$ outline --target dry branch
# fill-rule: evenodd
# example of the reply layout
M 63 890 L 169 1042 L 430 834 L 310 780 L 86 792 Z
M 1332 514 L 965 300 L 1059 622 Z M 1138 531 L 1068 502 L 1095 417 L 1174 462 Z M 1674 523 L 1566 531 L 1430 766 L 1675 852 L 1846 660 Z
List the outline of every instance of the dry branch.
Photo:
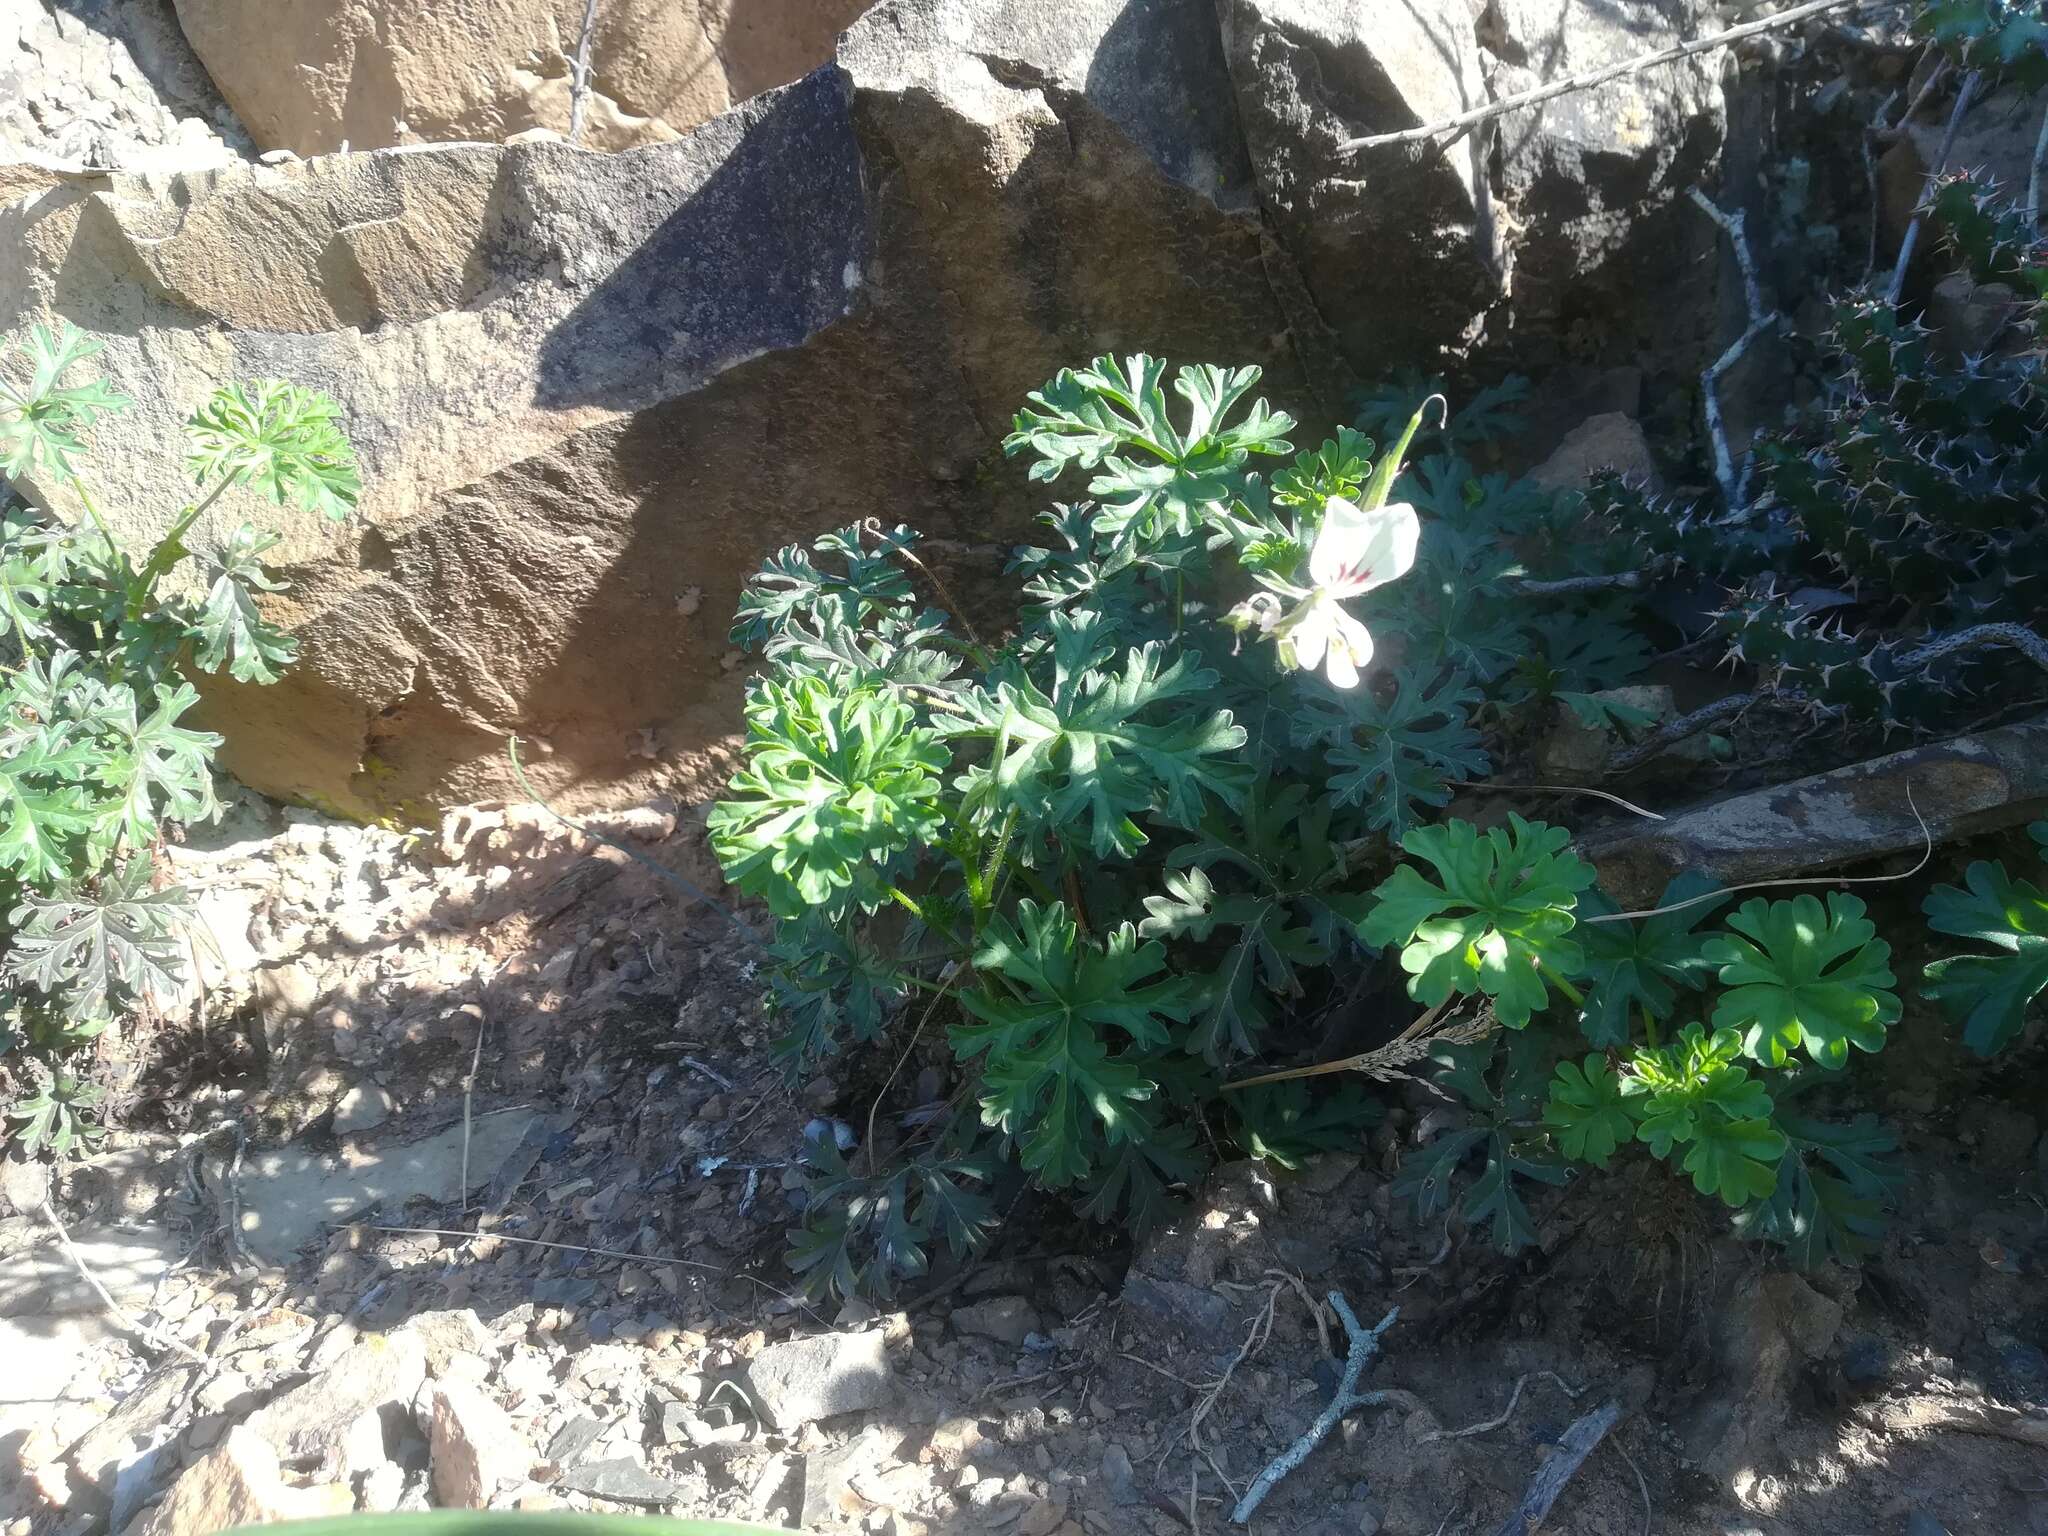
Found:
M 1931 167 L 1924 185 L 1922 205 L 1916 210 L 1902 240 L 1900 250 L 1887 291 L 1887 302 L 1894 306 L 1898 303 L 1926 213 L 1926 199 L 1931 196 L 1940 177 L 1944 174 L 1963 118 L 1966 114 L 1981 82 L 1981 72 L 1973 71 L 1964 77 L 1940 145 L 1935 164 Z
M 1542 1463 L 1517 1509 L 1499 1529 L 1496 1536 L 1534 1536 L 1569 1482 L 1622 1415 L 1619 1400 L 1611 1399 L 1574 1422 L 1560 1438 L 1552 1454 Z
M 586 0 L 577 49 L 572 64 L 570 118 L 567 135 L 568 143 L 577 143 L 583 123 L 590 79 L 591 59 L 599 0 Z
M 1755 341 L 1779 325 L 1782 317 L 1766 307 L 1753 253 L 1747 239 L 1743 211 L 1724 211 L 1696 187 L 1689 189 L 1689 196 L 1726 234 L 1734 252 L 1743 283 L 1748 321 L 1743 333 L 1702 374 L 1705 419 L 1714 451 L 1716 475 L 1730 514 L 1740 514 L 1748 508 L 1749 457 L 1746 451 L 1740 469 L 1735 465 L 1721 409 L 1719 387 L 1722 376 L 1736 365 Z
M 1868 8 L 1894 0 L 1809 0 L 1805 4 L 1705 36 L 1527 90 L 1457 116 L 1412 128 L 1355 138 L 1338 145 L 1343 153 L 1388 145 L 1423 142 L 1443 134 L 1461 135 L 1493 118 L 1644 71 L 1759 36 L 1829 12 Z
M 1383 1404 L 1391 1399 L 1385 1392 L 1358 1392 L 1358 1383 L 1367 1365 L 1380 1353 L 1380 1340 L 1398 1318 L 1399 1308 L 1391 1309 L 1376 1327 L 1368 1331 L 1361 1326 L 1341 1291 L 1331 1291 L 1327 1299 L 1345 1327 L 1350 1343 L 1344 1371 L 1335 1395 L 1306 1432 L 1268 1464 L 1233 1510 L 1231 1520 L 1240 1525 L 1247 1523 L 1273 1488 L 1305 1460 L 1347 1413 L 1355 1409 Z

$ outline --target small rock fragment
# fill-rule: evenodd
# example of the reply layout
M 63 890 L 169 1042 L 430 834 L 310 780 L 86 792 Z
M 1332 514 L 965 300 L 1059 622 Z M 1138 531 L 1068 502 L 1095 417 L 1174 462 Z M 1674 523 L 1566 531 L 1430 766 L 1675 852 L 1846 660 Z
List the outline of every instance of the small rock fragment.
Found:
M 684 1490 L 678 1485 L 651 1474 L 631 1458 L 621 1457 L 569 1469 L 557 1480 L 556 1487 L 608 1501 L 654 1507 L 667 1506 L 682 1497 Z
M 592 1416 L 584 1415 L 569 1420 L 556 1431 L 545 1447 L 547 1460 L 562 1466 L 573 1466 L 603 1435 L 605 1426 L 602 1421 Z
M 1102 1461 L 1103 1487 L 1112 1499 L 1121 1504 L 1134 1501 L 1137 1496 L 1134 1469 L 1128 1453 L 1121 1444 L 1111 1443 L 1105 1450 Z
M 1008 1295 L 993 1298 L 954 1310 L 951 1320 L 955 1331 L 963 1335 L 983 1337 L 1014 1346 L 1021 1346 L 1027 1336 L 1041 1328 L 1037 1310 L 1022 1296 Z
M 356 1499 L 347 1484 L 332 1483 L 307 1490 L 285 1485 L 276 1453 L 266 1441 L 243 1425 L 230 1430 L 222 1444 L 179 1476 L 162 1502 L 130 1528 L 134 1536 L 211 1536 L 217 1532 L 251 1525 L 344 1514 L 353 1511 Z
M 388 1091 L 375 1083 L 363 1082 L 351 1087 L 343 1096 L 334 1113 L 332 1127 L 336 1135 L 347 1136 L 368 1131 L 385 1123 L 396 1109 L 396 1101 Z
M 274 1447 L 282 1462 L 344 1480 L 382 1461 L 381 1417 L 411 1404 L 426 1376 L 426 1349 L 418 1335 L 400 1331 L 385 1335 L 365 1335 L 349 1346 L 319 1375 L 275 1399 L 250 1418 L 246 1426 Z
M 893 1387 L 893 1376 L 880 1332 L 823 1334 L 785 1341 L 763 1348 L 743 1369 L 750 1398 L 770 1428 L 786 1430 L 820 1419 L 880 1406 L 888 1400 Z
M 498 1350 L 497 1342 L 472 1308 L 447 1311 L 421 1312 L 409 1318 L 394 1332 L 417 1337 L 422 1347 L 429 1376 L 439 1378 L 461 1369 L 455 1363 L 468 1357 L 480 1357 L 486 1362 L 495 1360 Z
M 436 1505 L 446 1508 L 484 1508 L 502 1483 L 523 1480 L 532 1460 L 531 1448 L 506 1413 L 482 1393 L 459 1383 L 441 1382 L 429 1389 L 429 1468 Z

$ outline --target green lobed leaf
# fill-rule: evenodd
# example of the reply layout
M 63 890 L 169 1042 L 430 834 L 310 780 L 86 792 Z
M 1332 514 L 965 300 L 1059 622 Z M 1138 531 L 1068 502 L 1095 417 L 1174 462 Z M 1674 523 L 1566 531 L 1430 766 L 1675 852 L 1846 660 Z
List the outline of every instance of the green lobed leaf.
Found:
M 61 379 L 71 368 L 101 351 L 103 344 L 66 325 L 54 331 L 40 322 L 30 327 L 23 349 L 30 377 L 19 383 L 0 374 L 0 473 L 12 479 L 41 470 L 68 481 L 77 479 L 71 456 L 84 448 L 83 436 L 102 416 L 124 409 L 130 402 L 98 381 L 66 385 Z
M 1377 903 L 1359 927 L 1368 945 L 1402 945 L 1401 964 L 1411 977 L 1409 995 L 1433 1007 L 1454 993 L 1488 995 L 1502 1024 L 1518 1030 L 1549 1003 L 1542 971 L 1568 976 L 1579 971 L 1583 955 L 1572 933 L 1578 895 L 1594 882 L 1594 870 L 1569 850 L 1570 831 L 1510 815 L 1509 825 L 1484 832 L 1463 821 L 1415 829 L 1402 840 L 1405 850 L 1437 868 L 1437 882 L 1404 865 L 1376 890 Z
M 1317 684 L 1307 686 L 1305 702 L 1295 715 L 1293 735 L 1297 745 L 1328 744 L 1327 762 L 1336 770 L 1327 787 L 1338 804 L 1363 806 L 1367 828 L 1398 840 L 1422 823 L 1422 807 L 1438 808 L 1450 801 L 1451 782 L 1485 775 L 1491 762 L 1467 713 L 1481 702 L 1481 694 L 1458 672 L 1435 676 L 1425 669 L 1397 668 L 1385 699 L 1370 687 L 1342 691 Z
M 1588 1042 L 1601 1048 L 1628 1044 L 1631 1014 L 1642 1013 L 1661 1021 L 1671 1018 L 1680 990 L 1699 991 L 1705 987 L 1715 967 L 1702 955 L 1703 938 L 1693 930 L 1727 902 L 1727 895 L 1696 901 L 1718 887 L 1712 879 L 1697 871 L 1687 871 L 1672 880 L 1652 907 L 1678 907 L 1641 920 L 1597 922 L 1588 919 L 1611 916 L 1618 910 L 1597 886 L 1580 899 L 1577 935 L 1584 952 L 1586 1002 L 1579 1014 L 1581 1028 Z
M 1636 1124 L 1624 1099 L 1621 1080 L 1605 1057 L 1591 1052 L 1579 1064 L 1566 1059 L 1558 1065 L 1543 1120 L 1557 1132 L 1560 1147 L 1567 1156 L 1605 1169 L 1618 1146 L 1635 1138 Z
M 1514 1181 L 1523 1178 L 1554 1186 L 1565 1184 L 1569 1174 L 1554 1156 L 1533 1143 L 1525 1145 L 1508 1129 L 1497 1126 L 1487 1138 L 1487 1166 L 1469 1189 L 1464 1214 L 1474 1224 L 1491 1221 L 1494 1247 L 1511 1256 L 1536 1242 L 1537 1234 L 1525 1203 Z
M 1001 916 L 991 918 L 974 958 L 979 980 L 960 994 L 961 1006 L 978 1022 L 955 1025 L 950 1036 L 961 1058 L 982 1057 L 983 1121 L 1019 1141 L 1021 1164 L 1049 1187 L 1072 1185 L 1099 1166 L 1103 1144 L 1146 1141 L 1156 1128 L 1139 1107 L 1157 1089 L 1141 1053 L 1170 1043 L 1170 1022 L 1185 1022 L 1193 999 L 1182 978 L 1155 979 L 1167 963 L 1163 944 L 1140 941 L 1130 923 L 1109 931 L 1100 943 L 1082 938 L 1065 903 L 1039 904 L 1027 898 L 1018 903 L 1016 924 Z M 1112 1053 L 1119 1036 L 1126 1048 Z
M 339 423 L 339 406 L 321 392 L 272 379 L 224 385 L 187 421 L 188 468 L 201 488 L 218 479 L 251 486 L 279 505 L 295 504 L 339 522 L 357 505 L 362 485 L 352 448 Z
M 1843 1126 L 1787 1114 L 1781 1109 L 1774 1122 L 1788 1143 L 1772 1194 L 1737 1213 L 1735 1229 L 1740 1236 L 1772 1240 L 1784 1247 L 1793 1263 L 1803 1269 L 1817 1268 L 1833 1259 L 1852 1264 L 1874 1252 L 1883 1235 L 1886 1209 L 1893 1203 L 1904 1178 L 1892 1157 L 1898 1145 L 1896 1136 L 1867 1114 Z
M 178 929 L 189 916 L 190 904 L 183 889 L 150 890 L 148 860 L 137 857 L 105 875 L 97 892 L 60 893 L 50 898 L 30 892 L 8 918 L 15 932 L 3 966 L 11 980 L 33 986 L 58 1002 L 67 1018 L 79 1022 L 113 1018 L 130 1011 L 146 992 L 174 993 L 180 982 L 184 957 Z
M 1247 738 L 1227 710 L 1206 711 L 1190 705 L 1215 688 L 1218 678 L 1189 650 L 1166 662 L 1164 647 L 1152 643 L 1123 653 L 1122 671 L 1111 671 L 1088 617 L 1053 614 L 1055 676 L 1049 691 L 1020 670 L 962 697 L 963 715 L 946 719 L 947 729 L 995 738 L 997 751 L 991 762 L 970 767 L 960 782 L 969 810 L 997 815 L 1015 810 L 1023 830 L 1089 847 L 1098 858 L 1130 857 L 1148 841 L 1136 818 L 1153 813 L 1184 826 L 1199 824 L 1207 797 L 1239 805 L 1249 773 L 1234 757 Z
M 1718 969 L 1723 988 L 1712 1018 L 1716 1028 L 1743 1029 L 1745 1053 L 1765 1065 L 1782 1066 L 1790 1052 L 1803 1047 L 1817 1064 L 1834 1070 L 1846 1065 L 1851 1047 L 1866 1051 L 1882 1049 L 1886 1027 L 1901 1015 L 1886 943 L 1877 939 L 1861 899 L 1831 891 L 1825 908 L 1811 893 L 1780 901 L 1752 898 L 1726 921 L 1732 932 L 1709 938 L 1701 951 Z
M 1329 1091 L 1317 1095 L 1305 1081 L 1294 1080 L 1251 1088 L 1230 1095 L 1227 1101 L 1238 1123 L 1237 1134 L 1248 1155 L 1298 1172 L 1316 1153 L 1358 1148 L 1362 1134 L 1380 1122 L 1385 1111 L 1356 1082 L 1346 1081 Z
M 1337 945 L 1349 942 L 1363 897 L 1346 891 L 1349 869 L 1330 835 L 1331 808 L 1302 784 L 1261 779 L 1247 792 L 1241 812 L 1212 808 L 1201 822 L 1197 839 L 1171 852 L 1164 896 L 1148 897 L 1141 934 L 1205 944 L 1219 934 L 1231 936 L 1213 968 L 1199 983 L 1205 993 L 1185 1048 L 1218 1063 L 1230 1054 L 1250 1054 L 1285 1002 L 1305 994 L 1300 971 L 1327 963 Z
M 939 776 L 950 755 L 935 732 L 917 723 L 911 705 L 893 695 L 866 688 L 836 696 L 823 679 L 812 676 L 760 683 L 748 703 L 747 758 L 708 820 L 712 846 L 735 889 L 764 901 L 779 918 L 796 919 L 815 908 L 831 919 L 856 906 L 871 909 L 884 899 L 884 871 L 899 855 L 936 837 L 942 828 Z
M 1926 966 L 1923 993 L 1963 1028 L 1965 1045 L 1980 1057 L 1990 1057 L 2020 1038 L 2027 1009 L 2048 985 L 2048 895 L 2035 882 L 2011 877 L 2002 864 L 1978 861 L 1968 867 L 1963 888 L 1941 885 L 1928 894 L 1922 908 L 1931 929 L 1992 947 L 2004 953 L 1945 957 Z M 2048 822 L 2036 822 L 2029 830 L 2035 842 L 2048 850 Z
M 283 590 L 282 584 L 272 580 L 261 558 L 281 537 L 245 522 L 236 529 L 219 558 L 216 575 L 188 632 L 196 644 L 194 660 L 203 671 L 218 672 L 225 666 L 238 681 L 267 685 L 275 682 L 281 671 L 297 657 L 297 640 L 263 618 L 255 594 Z

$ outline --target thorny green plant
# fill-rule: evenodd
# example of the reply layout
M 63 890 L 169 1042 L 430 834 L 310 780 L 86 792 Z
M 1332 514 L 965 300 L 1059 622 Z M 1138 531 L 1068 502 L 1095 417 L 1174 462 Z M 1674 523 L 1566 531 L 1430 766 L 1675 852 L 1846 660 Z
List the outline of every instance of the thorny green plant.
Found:
M 1464 1211 L 1510 1249 L 1534 1236 L 1524 1190 L 1639 1144 L 1807 1258 L 1861 1250 L 1891 1188 L 1881 1132 L 1794 1119 L 1787 1105 L 1897 1018 L 1886 957 L 1852 898 L 1750 903 L 1709 932 L 1710 906 L 1620 923 L 1563 830 L 1511 815 L 1498 827 L 1431 821 L 1460 781 L 1486 776 L 1502 744 L 1567 712 L 1631 731 L 1647 722 L 1597 692 L 1637 678 L 1651 653 L 1633 599 L 1525 596 L 1518 582 L 1625 570 L 1627 541 L 1588 538 L 1580 501 L 1470 468 L 1458 450 L 1512 407 L 1513 388 L 1486 399 L 1479 429 L 1413 396 L 1368 403 L 1385 449 L 1354 427 L 1296 453 L 1291 419 L 1253 397 L 1256 369 L 1181 368 L 1140 355 L 1063 373 L 1031 397 L 1006 444 L 1043 484 L 1084 473 L 1089 498 L 1043 514 L 1051 538 L 1014 558 L 1023 609 L 1000 639 L 957 625 L 910 529 L 857 525 L 775 553 L 744 597 L 733 636 L 765 658 L 748 699 L 746 759 L 711 818 L 712 843 L 732 883 L 776 919 L 768 995 L 792 1073 L 850 1045 L 883 1042 L 900 1065 L 942 1026 L 956 1088 L 873 1122 L 868 1146 L 817 1139 L 792 1259 L 814 1292 L 885 1294 L 925 1269 L 933 1242 L 965 1252 L 994 1228 L 1001 1171 L 1073 1197 L 1086 1215 L 1142 1226 L 1224 1146 L 1287 1163 L 1355 1137 L 1376 1111 L 1359 1085 L 1226 1087 L 1248 1064 L 1299 1055 L 1368 988 L 1404 984 L 1417 1003 L 1452 1009 L 1467 1043 L 1423 1045 L 1408 1060 L 1469 1106 L 1468 1122 L 1409 1155 L 1400 1182 L 1426 1216 L 1447 1209 L 1469 1163 Z M 1378 637 L 1399 659 L 1367 675 Z
M 2048 379 L 2040 347 L 2020 344 L 2048 301 L 2048 253 L 2009 193 L 1969 175 L 1939 180 L 1926 205 L 1957 265 L 1977 283 L 2002 283 L 2018 297 L 2007 330 L 1985 355 L 1955 356 L 1927 326 L 1871 289 L 1838 300 L 1830 339 L 1842 372 L 1824 399 L 1792 425 L 1758 442 L 1761 493 L 1750 507 L 1677 506 L 1612 480 L 1595 490 L 1595 514 L 1622 539 L 1635 539 L 1640 570 L 1724 594 L 1714 631 L 1729 664 L 1755 674 L 1755 697 L 1810 734 L 1854 739 L 1957 728 L 1983 713 L 1987 697 L 2016 707 L 2041 696 L 2048 640 L 2036 633 L 2037 591 L 2048 574 L 2048 531 L 2037 511 L 2048 492 Z M 2001 9 L 1990 0 L 1930 7 L 1928 16 L 1969 17 Z M 2011 6 L 2011 26 L 2041 28 Z
M 13 1091 L 6 1111 L 24 1148 L 62 1154 L 101 1135 L 95 1113 L 102 1093 L 79 1063 L 94 1041 L 154 994 L 171 995 L 182 979 L 189 908 L 181 890 L 157 888 L 153 856 L 165 826 L 216 814 L 212 761 L 221 737 L 179 723 L 200 699 L 189 672 L 224 672 L 243 683 L 271 683 L 294 657 L 295 642 L 263 617 L 256 594 L 280 590 L 263 560 L 280 535 L 244 521 L 209 558 L 211 577 L 186 592 L 166 589 L 166 579 L 195 554 L 185 543 L 207 508 L 237 489 L 340 520 L 355 505 L 360 481 L 331 400 L 285 383 L 224 386 L 187 422 L 188 466 L 197 493 L 148 549 L 125 548 L 112 532 L 79 468 L 91 430 L 129 403 L 97 380 L 78 376 L 99 344 L 37 326 L 17 356 L 0 360 L 0 474 L 68 492 L 86 518 L 73 526 L 17 506 L 0 514 L 0 979 L 0 1061 Z

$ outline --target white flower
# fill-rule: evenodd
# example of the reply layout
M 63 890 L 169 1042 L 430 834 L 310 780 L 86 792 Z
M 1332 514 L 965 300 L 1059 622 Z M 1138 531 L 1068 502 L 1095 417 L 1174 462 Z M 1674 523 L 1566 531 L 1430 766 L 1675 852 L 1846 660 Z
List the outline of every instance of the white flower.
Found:
M 1414 564 L 1419 537 L 1419 521 L 1412 506 L 1398 502 L 1367 511 L 1342 498 L 1330 498 L 1309 559 L 1309 589 L 1269 581 L 1269 585 L 1300 601 L 1271 627 L 1283 665 L 1312 671 L 1323 667 L 1334 687 L 1352 689 L 1374 653 L 1370 631 L 1341 605 L 1345 601 L 1405 575 Z

